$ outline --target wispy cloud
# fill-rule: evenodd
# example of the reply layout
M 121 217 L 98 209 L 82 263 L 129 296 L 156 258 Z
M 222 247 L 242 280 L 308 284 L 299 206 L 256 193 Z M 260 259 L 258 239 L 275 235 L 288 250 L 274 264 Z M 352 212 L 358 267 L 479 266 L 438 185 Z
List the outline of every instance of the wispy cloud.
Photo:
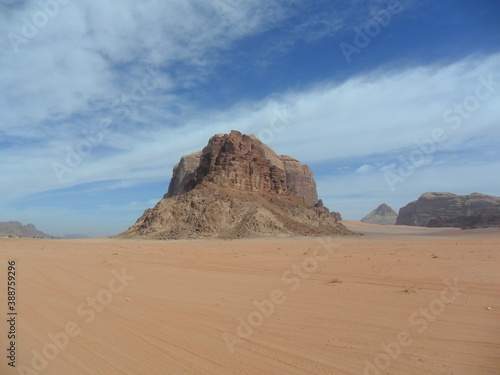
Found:
M 383 164 L 397 163 L 399 155 L 405 156 L 405 151 L 414 148 L 416 141 L 427 138 L 435 126 L 450 127 L 443 119 L 443 112 L 475 89 L 478 78 L 500 70 L 500 54 L 488 57 L 472 58 L 450 65 L 408 68 L 402 71 L 378 72 L 353 78 L 341 83 L 324 84 L 307 91 L 289 93 L 258 102 L 244 102 L 225 111 L 214 113 L 200 113 L 182 126 L 171 128 L 128 128 L 126 134 L 118 127 L 106 138 L 104 151 L 89 156 L 71 173 L 63 186 L 110 180 L 128 180 L 163 179 L 168 166 L 173 165 L 182 154 L 200 149 L 212 134 L 236 129 L 257 134 L 260 128 L 269 122 L 277 105 L 287 105 L 294 118 L 271 144 L 278 152 L 290 154 L 309 163 L 356 158 L 380 157 Z M 64 162 L 67 152 L 64 146 L 77 144 L 83 137 L 82 133 L 64 134 L 58 139 L 47 139 L 48 143 L 27 147 L 24 153 L 7 150 L 0 151 L 0 155 L 9 162 L 2 166 L 2 174 L 11 176 L 8 184 L 2 186 L 4 194 L 16 196 L 61 187 L 51 167 L 53 160 Z M 459 151 L 464 143 L 472 137 L 479 139 L 491 137 L 491 131 L 498 121 L 499 92 L 494 95 L 457 131 L 450 131 L 449 141 L 441 145 L 442 149 Z M 357 167 L 358 172 L 369 172 L 364 162 Z M 27 186 L 25 191 L 20 191 L 13 186 Z

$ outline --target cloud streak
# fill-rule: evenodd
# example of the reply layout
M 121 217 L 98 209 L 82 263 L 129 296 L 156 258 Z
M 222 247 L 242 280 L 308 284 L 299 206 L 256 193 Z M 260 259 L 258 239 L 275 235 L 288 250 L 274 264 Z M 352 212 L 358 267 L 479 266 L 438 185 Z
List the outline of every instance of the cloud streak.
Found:
M 280 152 L 290 154 L 309 163 L 331 162 L 337 163 L 344 159 L 368 158 L 380 154 L 387 164 L 398 162 L 398 158 L 415 147 L 415 142 L 428 136 L 438 126 L 448 129 L 449 140 L 440 145 L 442 150 L 459 152 L 464 143 L 472 137 L 480 139 L 489 138 L 499 119 L 496 109 L 500 104 L 500 95 L 494 94 L 455 131 L 443 118 L 443 113 L 456 102 L 460 102 L 475 89 L 479 77 L 489 76 L 500 69 L 500 54 L 486 58 L 470 58 L 455 64 L 442 66 L 415 67 L 400 71 L 378 72 L 352 78 L 344 82 L 324 84 L 306 91 L 277 95 L 259 102 L 243 102 L 225 111 L 214 113 L 200 113 L 182 126 L 174 128 L 128 128 L 124 133 L 117 125 L 103 143 L 103 152 L 89 155 L 71 174 L 64 186 L 108 180 L 127 179 L 164 178 L 166 164 L 172 165 L 184 153 L 201 149 L 210 135 L 235 129 L 256 134 L 275 116 L 274 111 L 277 106 L 288 106 L 292 119 L 283 132 L 275 136 L 271 145 Z M 16 158 L 8 149 L 0 152 L 10 163 L 2 167 L 3 173 L 11 175 L 11 185 L 3 188 L 6 195 L 12 188 L 35 178 L 40 183 L 27 185 L 38 187 L 37 191 L 61 187 L 51 168 L 51 162 L 65 160 L 67 146 L 76 145 L 86 138 L 81 132 L 69 137 L 67 132 L 57 139 L 50 139 L 46 145 L 41 144 Z M 359 172 L 368 172 L 364 162 L 357 167 Z

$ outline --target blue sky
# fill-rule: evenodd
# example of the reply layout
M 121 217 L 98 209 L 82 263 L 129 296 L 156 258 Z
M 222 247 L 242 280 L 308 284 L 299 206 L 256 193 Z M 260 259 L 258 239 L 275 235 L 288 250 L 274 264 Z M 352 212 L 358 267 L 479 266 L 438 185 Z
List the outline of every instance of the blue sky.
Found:
M 167 190 L 172 168 L 182 155 L 202 149 L 211 135 L 234 130 L 256 135 L 281 154 L 290 155 L 310 165 L 317 181 L 319 194 L 329 208 L 341 212 L 345 219 L 358 220 L 384 201 L 397 210 L 426 191 L 448 191 L 461 194 L 476 192 L 500 196 L 500 131 L 500 3 L 495 0 L 390 1 L 378 0 L 325 1 L 287 0 L 193 0 L 147 1 L 71 0 L 13 1 L 0 2 L 0 87 L 0 221 L 19 220 L 54 235 L 77 233 L 101 236 L 119 233 L 134 223 L 146 208 L 153 207 Z

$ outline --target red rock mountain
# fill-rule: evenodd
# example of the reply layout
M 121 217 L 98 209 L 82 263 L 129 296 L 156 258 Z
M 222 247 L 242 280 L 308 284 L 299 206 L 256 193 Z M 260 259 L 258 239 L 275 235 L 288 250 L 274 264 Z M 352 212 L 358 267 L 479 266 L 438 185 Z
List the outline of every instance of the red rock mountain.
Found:
M 205 148 L 200 152 L 182 157 L 179 163 L 174 167 L 173 176 L 167 194 L 153 209 L 146 210 L 136 223 L 120 236 L 127 238 L 141 237 L 152 238 L 236 238 L 267 235 L 322 235 L 351 234 L 331 213 L 318 202 L 315 183 L 311 172 L 307 166 L 288 156 L 279 156 L 254 136 L 233 131 L 229 134 L 219 134 L 212 137 Z

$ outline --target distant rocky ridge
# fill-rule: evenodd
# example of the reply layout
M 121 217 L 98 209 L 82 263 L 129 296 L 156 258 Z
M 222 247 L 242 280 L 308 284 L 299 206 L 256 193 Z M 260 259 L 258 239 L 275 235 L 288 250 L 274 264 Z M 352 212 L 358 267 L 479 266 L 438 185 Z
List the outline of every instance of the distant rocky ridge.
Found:
M 422 195 L 419 199 L 408 204 L 400 209 L 396 224 L 399 225 L 405 225 L 429 227 L 453 227 L 466 228 L 495 227 L 500 226 L 500 197 L 491 196 L 477 193 L 473 193 L 469 195 L 457 195 L 450 193 L 429 192 Z
M 342 234 L 352 234 L 318 200 L 315 183 L 311 172 L 307 166 L 288 156 L 279 156 L 253 135 L 245 135 L 233 130 L 230 134 L 218 134 L 212 137 L 205 148 L 200 152 L 184 156 L 174 168 L 171 182 L 166 195 L 153 209 L 146 210 L 136 223 L 119 237 L 134 238 L 138 237 L 157 239 L 190 238 L 238 238 L 267 235 L 311 235 L 316 236 Z
M 365 223 L 377 224 L 382 225 L 395 225 L 398 215 L 391 207 L 384 203 L 378 207 L 370 213 L 364 217 L 361 221 Z
M 0 237 L 11 237 L 34 238 L 54 238 L 54 237 L 40 231 L 32 224 L 23 225 L 22 223 L 15 221 L 11 221 L 7 222 L 0 222 Z

